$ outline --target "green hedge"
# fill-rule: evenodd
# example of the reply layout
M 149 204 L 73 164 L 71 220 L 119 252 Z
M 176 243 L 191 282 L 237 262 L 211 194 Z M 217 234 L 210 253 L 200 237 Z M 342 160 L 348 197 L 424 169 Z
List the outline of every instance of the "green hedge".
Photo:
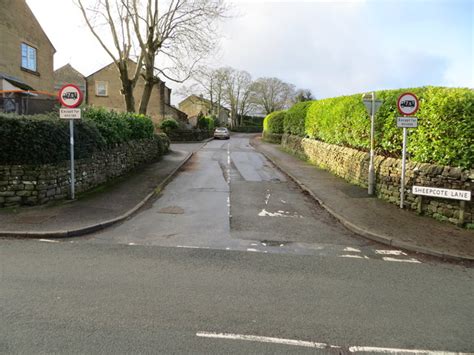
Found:
M 24 116 L 0 114 L 0 165 L 21 164 L 52 164 L 69 160 L 69 125 L 67 121 L 59 119 L 57 113 L 44 115 Z M 96 151 L 104 150 L 115 144 L 137 139 L 147 139 L 153 137 L 153 124 L 150 118 L 142 115 L 128 114 L 120 114 L 112 112 L 108 112 L 103 109 L 84 109 L 83 118 L 74 122 L 75 159 L 89 158 Z
M 376 136 L 375 141 L 376 153 L 387 156 L 400 157 L 402 144 L 402 130 L 396 126 L 396 120 L 400 115 L 397 109 L 397 101 L 400 94 L 407 91 L 415 93 L 420 98 L 420 110 L 415 114 L 418 118 L 418 128 L 409 129 L 409 139 L 408 148 L 409 158 L 414 161 L 469 168 L 474 165 L 474 93 L 471 89 L 434 87 L 417 88 L 380 91 L 375 93 L 377 98 L 384 101 L 376 116 L 375 123 Z M 285 133 L 314 138 L 328 143 L 351 147 L 363 150 L 368 150 L 370 145 L 370 120 L 362 101 L 361 94 L 355 95 L 312 101 L 305 117 L 304 131 L 301 124 L 302 107 L 293 106 L 287 113 L 285 120 Z M 294 115 L 287 115 L 291 111 L 301 112 L 297 120 Z
M 286 111 L 275 111 L 266 116 L 263 122 L 263 127 L 265 132 L 270 133 L 276 134 L 280 134 L 284 133 L 284 121 L 286 113 Z
M 262 126 L 240 126 L 232 128 L 231 127 L 231 132 L 250 133 L 258 133 L 262 132 L 263 128 Z
M 307 102 L 301 102 L 297 103 L 290 108 L 286 113 L 284 119 L 284 133 L 296 135 L 301 136 L 305 136 L 305 121 L 308 110 L 312 103 L 311 100 Z

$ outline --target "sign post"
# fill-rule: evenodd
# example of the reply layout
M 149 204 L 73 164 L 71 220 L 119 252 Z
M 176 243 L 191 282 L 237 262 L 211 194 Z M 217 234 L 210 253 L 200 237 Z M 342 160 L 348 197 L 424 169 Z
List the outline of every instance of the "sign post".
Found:
M 397 120 L 397 126 L 403 128 L 403 136 L 402 159 L 401 186 L 400 189 L 400 207 L 402 210 L 404 206 L 405 188 L 406 155 L 407 135 L 407 128 L 417 127 L 417 118 L 413 117 L 399 117 Z M 397 104 L 398 111 L 402 114 L 406 116 L 410 116 L 418 111 L 419 107 L 419 103 L 418 99 L 414 94 L 410 93 L 404 93 L 399 96 Z
M 367 94 L 363 95 L 363 102 L 371 118 L 370 135 L 370 155 L 368 177 L 368 194 L 373 196 L 375 188 L 375 180 L 374 157 L 374 145 L 375 123 L 375 115 L 383 102 L 380 100 L 375 100 L 375 93 L 371 91 L 371 94 Z
M 60 108 L 60 118 L 69 120 L 70 142 L 70 163 L 71 185 L 71 199 L 74 200 L 75 198 L 75 176 L 74 153 L 74 119 L 81 119 L 81 110 L 76 108 L 82 103 L 83 98 L 83 94 L 77 86 L 70 84 L 64 86 L 59 90 L 58 97 L 59 101 L 64 108 Z

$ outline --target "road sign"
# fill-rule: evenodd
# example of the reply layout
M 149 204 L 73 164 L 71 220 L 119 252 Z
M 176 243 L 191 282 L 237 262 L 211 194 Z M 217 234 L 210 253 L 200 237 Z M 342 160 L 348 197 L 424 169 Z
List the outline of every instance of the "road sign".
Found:
M 60 114 L 60 118 L 63 119 L 81 119 L 81 109 L 73 108 L 74 109 L 69 109 L 61 108 L 59 112 Z
M 471 199 L 471 191 L 439 188 L 419 186 L 412 186 L 412 193 L 415 195 L 419 195 L 436 197 L 443 198 L 459 200 L 470 201 Z
M 79 88 L 75 85 L 71 84 L 67 84 L 60 89 L 58 93 L 58 99 L 62 106 L 69 108 L 76 108 L 82 103 L 83 99 L 83 94 Z
M 397 120 L 397 127 L 402 128 L 416 128 L 417 126 L 417 117 L 398 117 Z
M 402 114 L 408 116 L 412 115 L 418 111 L 419 107 L 419 103 L 418 99 L 415 94 L 409 93 L 404 93 L 399 96 L 397 104 L 398 111 Z
M 364 98 L 363 102 L 369 115 L 375 114 L 373 115 L 375 115 L 383 103 L 383 101 L 381 100 L 374 100 L 374 111 L 372 114 L 372 101 L 370 100 L 365 100 Z

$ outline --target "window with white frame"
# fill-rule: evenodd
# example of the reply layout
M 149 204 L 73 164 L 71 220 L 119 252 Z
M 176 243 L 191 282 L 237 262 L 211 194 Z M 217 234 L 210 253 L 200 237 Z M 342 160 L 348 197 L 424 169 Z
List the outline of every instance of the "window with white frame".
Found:
M 22 42 L 21 47 L 21 64 L 22 68 L 30 70 L 36 72 L 37 70 L 37 57 L 36 48 L 30 46 Z
M 105 81 L 97 81 L 96 84 L 96 96 L 108 96 L 108 83 Z

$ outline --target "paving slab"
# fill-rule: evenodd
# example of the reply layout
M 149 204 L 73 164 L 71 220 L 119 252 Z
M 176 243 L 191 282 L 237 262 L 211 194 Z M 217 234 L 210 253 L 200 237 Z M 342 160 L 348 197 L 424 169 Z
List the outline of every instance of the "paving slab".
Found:
M 281 150 L 279 145 L 263 142 L 260 137 L 254 137 L 251 142 L 253 146 L 295 181 L 309 194 L 347 227 L 359 235 L 388 245 L 443 258 L 474 261 L 474 231 L 441 222 L 426 216 L 421 216 L 412 211 L 402 210 L 396 206 L 374 197 L 368 197 L 365 189 L 351 184 L 327 171 L 303 161 Z

